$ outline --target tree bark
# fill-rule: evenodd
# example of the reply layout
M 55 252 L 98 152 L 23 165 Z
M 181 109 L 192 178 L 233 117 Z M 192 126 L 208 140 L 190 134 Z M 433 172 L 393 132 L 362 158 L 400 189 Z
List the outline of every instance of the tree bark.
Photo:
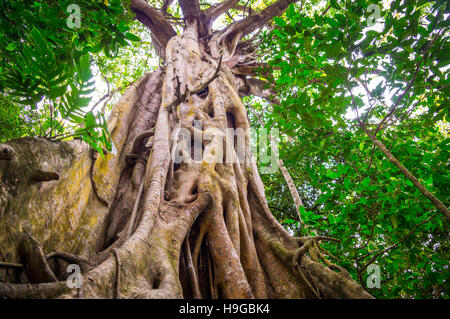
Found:
M 0 297 L 18 298 L 33 297 L 138 298 L 326 298 L 371 298 L 370 294 L 342 272 L 336 272 L 298 251 L 305 244 L 292 237 L 272 216 L 266 202 L 263 186 L 255 163 L 251 161 L 249 125 L 246 109 L 238 95 L 237 80 L 229 68 L 209 52 L 209 48 L 221 46 L 216 37 L 210 37 L 215 43 L 202 44 L 198 37 L 197 22 L 188 20 L 184 33 L 171 38 L 166 45 L 166 69 L 146 75 L 131 86 L 113 109 L 108 123 L 117 153 L 95 158 L 85 144 L 77 140 L 56 143 L 41 139 L 24 139 L 7 142 L 9 154 L 15 154 L 0 160 L 0 250 L 5 261 L 24 265 L 24 274 L 18 278 L 0 265 Z M 40 256 L 56 251 L 70 254 L 73 263 L 75 254 L 91 266 L 83 273 L 81 289 L 71 289 L 65 286 L 67 261 L 60 258 L 41 258 L 39 263 L 30 264 L 23 234 L 30 234 L 42 247 L 37 250 Z M 30 177 L 36 169 L 58 173 L 59 180 L 33 181 Z M 244 132 L 242 150 L 226 133 L 227 127 Z M 201 149 L 203 155 L 196 159 L 196 147 Z M 234 161 L 222 161 L 227 153 Z M 201 129 L 195 125 L 199 119 L 203 122 Z

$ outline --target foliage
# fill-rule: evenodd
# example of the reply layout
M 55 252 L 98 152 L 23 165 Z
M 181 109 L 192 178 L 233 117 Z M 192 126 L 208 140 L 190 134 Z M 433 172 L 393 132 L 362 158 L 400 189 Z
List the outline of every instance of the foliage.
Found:
M 145 74 L 154 70 L 158 65 L 158 61 L 153 57 L 156 57 L 151 40 L 150 33 L 147 28 L 137 21 L 129 25 L 129 33 L 138 34 L 141 40 L 130 42 L 126 49 L 120 50 L 114 58 L 109 58 L 101 51 L 93 57 L 95 66 L 98 68 L 98 72 L 107 82 L 108 87 L 110 87 L 109 94 L 113 93 L 110 88 L 116 88 L 114 92 L 118 92 L 117 96 L 120 96 L 131 83 Z M 111 107 L 117 99 L 111 99 L 111 103 L 106 103 Z
M 268 60 L 275 76 L 267 80 L 275 83 L 281 102 L 277 105 L 266 106 L 266 111 L 257 103 L 253 103 L 261 112 L 268 126 L 273 125 L 281 130 L 280 155 L 293 176 L 305 206 L 301 213 L 304 223 L 313 227 L 306 229 L 304 224 L 297 228 L 296 211 L 280 172 L 276 176 L 262 175 L 267 188 L 269 205 L 290 231 L 305 235 L 313 229 L 320 234 L 341 239 L 341 245 L 323 243 L 324 247 L 333 255 L 340 258 L 338 264 L 347 268 L 355 279 L 366 287 L 367 266 L 374 262 L 380 266 L 382 278 L 381 289 L 369 289 L 374 296 L 387 298 L 406 297 L 448 297 L 449 286 L 448 251 L 448 229 L 444 218 L 435 208 L 372 143 L 361 127 L 373 132 L 407 168 L 434 194 L 448 207 L 450 203 L 450 189 L 448 164 L 449 138 L 442 132 L 448 128 L 448 53 L 448 22 L 445 18 L 445 1 L 392 1 L 389 7 L 383 8 L 381 1 L 330 1 L 322 8 L 305 5 L 291 5 L 284 16 L 275 18 L 275 30 L 263 34 L 261 48 L 263 58 Z M 377 25 L 370 27 L 368 6 L 376 2 L 381 8 L 381 16 Z
M 449 297 L 449 247 L 448 226 L 435 208 L 372 143 L 363 128 L 370 130 L 422 183 L 446 205 L 450 205 L 448 96 L 449 36 L 446 1 L 395 0 L 386 5 L 376 0 L 343 0 L 321 1 L 311 0 L 291 5 L 285 15 L 274 19 L 273 29 L 264 29 L 261 36 L 260 59 L 269 63 L 274 76 L 264 79 L 274 84 L 280 103 L 270 105 L 259 99 L 250 97 L 245 101 L 260 113 L 267 127 L 280 128 L 280 155 L 293 178 L 304 204 L 300 212 L 305 224 L 299 224 L 296 210 L 282 174 L 262 175 L 271 211 L 293 235 L 311 235 L 312 231 L 340 239 L 341 243 L 322 243 L 334 262 L 346 268 L 356 280 L 366 287 L 368 265 L 375 263 L 381 267 L 381 289 L 366 288 L 378 298 L 412 297 Z M 95 85 L 93 73 L 103 76 L 109 84 L 123 91 L 127 85 L 155 66 L 157 62 L 147 60 L 152 49 L 150 38 L 142 26 L 132 21 L 127 2 L 118 0 L 100 1 L 83 0 L 75 2 L 82 9 L 81 28 L 70 28 L 67 24 L 69 0 L 51 1 L 20 0 L 0 3 L 0 141 L 27 135 L 59 139 L 81 137 L 100 152 L 113 149 L 103 114 L 89 109 Z M 215 23 L 226 25 L 262 9 L 274 1 L 239 1 L 240 6 L 251 6 L 255 11 L 232 9 Z M 180 7 L 174 4 L 166 12 L 178 32 L 182 27 Z M 371 25 L 374 4 L 381 8 L 379 21 Z M 260 126 L 255 117 L 249 114 L 253 127 Z
M 29 108 L 25 108 L 21 105 L 14 103 L 9 99 L 3 95 L 0 95 L 0 143 L 2 143 L 20 136 L 28 135 L 29 136 L 38 135 L 39 129 L 37 121 L 38 115 L 36 111 Z
M 104 116 L 85 110 L 91 100 L 91 95 L 94 90 L 94 82 L 91 70 L 91 62 L 94 56 L 100 52 L 111 59 L 118 54 L 119 49 L 128 45 L 130 41 L 138 41 L 140 38 L 128 31 L 131 23 L 131 15 L 126 13 L 124 8 L 128 8 L 128 3 L 119 0 L 105 1 L 77 1 L 81 15 L 80 26 L 70 26 L 67 21 L 72 18 L 69 6 L 74 1 L 49 1 L 45 2 L 24 0 L 11 2 L 2 2 L 0 9 L 0 30 L 2 30 L 0 41 L 1 54 L 0 59 L 0 88 L 12 101 L 31 107 L 46 118 L 42 126 L 45 137 L 55 139 L 80 136 L 102 154 L 104 148 L 111 151 L 112 147 Z

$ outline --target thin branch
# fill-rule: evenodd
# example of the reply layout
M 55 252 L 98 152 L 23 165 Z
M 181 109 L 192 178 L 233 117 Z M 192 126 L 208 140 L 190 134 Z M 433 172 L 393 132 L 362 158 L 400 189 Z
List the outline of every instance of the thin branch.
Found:
M 297 216 L 295 216 L 289 211 L 284 210 L 274 206 L 269 205 L 269 208 L 274 210 L 278 211 L 287 215 L 293 219 L 297 218 Z
M 357 106 L 351 89 L 349 85 L 348 86 L 351 95 L 353 107 L 356 113 L 358 124 L 359 122 L 360 126 L 371 140 L 383 153 L 388 159 L 392 163 L 399 169 L 404 176 L 410 180 L 413 184 L 424 196 L 430 200 L 439 211 L 445 215 L 447 222 L 450 221 L 450 210 L 437 198 L 430 192 L 427 189 L 424 185 L 420 183 L 416 177 L 405 167 L 402 164 L 385 146 L 383 143 L 376 139 L 375 135 L 372 135 L 361 121 L 357 110 Z
M 403 166 L 401 162 L 396 159 L 390 151 L 386 148 L 382 142 L 381 142 L 364 127 L 363 128 L 367 135 L 372 141 L 385 155 L 389 160 L 392 163 L 401 171 L 404 176 L 410 180 L 413 184 L 424 196 L 430 200 L 439 211 L 445 215 L 447 222 L 450 221 L 450 210 L 437 198 L 430 192 L 429 192 L 425 186 L 421 184 L 418 180 L 407 168 Z
M 392 245 L 381 251 L 380 251 L 373 256 L 368 263 L 360 269 L 360 272 L 364 271 L 377 257 L 395 248 L 401 244 L 403 242 L 411 235 L 415 232 L 417 228 L 431 220 L 433 218 L 440 213 L 435 213 L 425 220 L 420 223 L 415 225 L 411 231 L 400 239 L 396 244 Z M 365 256 L 366 257 L 371 254 L 370 253 Z
M 438 88 L 434 91 L 431 91 L 418 100 L 404 113 L 400 115 L 396 118 L 394 119 L 390 119 L 391 123 L 394 123 L 400 120 L 410 113 L 415 109 L 418 104 L 426 98 L 433 94 L 435 94 L 443 89 L 449 85 L 449 83 L 447 83 Z M 387 124 L 383 127 L 392 126 L 397 126 L 393 124 Z M 400 126 L 400 125 L 396 125 L 398 126 Z
M 104 100 L 108 98 L 111 95 L 110 84 L 107 78 L 108 77 L 102 76 L 105 81 L 107 85 L 107 93 L 96 102 L 90 110 L 91 113 L 96 107 L 99 104 Z
M 375 137 L 380 130 L 385 121 L 389 120 L 394 113 L 400 103 L 404 97 L 411 88 L 418 74 L 423 61 L 427 55 L 428 51 L 436 40 L 440 34 L 443 29 L 442 27 L 436 34 L 433 38 L 431 42 L 428 44 L 423 53 L 421 58 L 418 63 L 415 69 L 413 76 L 405 89 L 394 105 L 388 113 L 381 121 L 374 134 Z
M 286 168 L 282 159 L 277 158 L 277 163 L 284 178 L 289 190 L 295 205 L 298 217 L 299 223 L 300 224 L 305 226 L 305 228 L 309 228 L 310 226 L 304 224 L 303 220 L 301 216 L 301 207 L 305 207 L 301 199 L 295 184 L 290 174 Z M 259 116 L 251 105 L 248 106 L 257 119 L 260 125 L 264 127 L 265 125 L 260 116 Z M 268 136 L 273 153 L 275 148 L 276 150 L 276 146 L 272 137 L 269 133 Z M 315 235 L 317 234 L 315 230 L 312 231 Z
M 330 6 L 329 4 L 327 8 L 326 6 L 326 8 L 321 14 L 321 16 L 325 16 L 325 15 L 329 10 L 331 7 L 331 3 Z
M 339 239 L 327 236 L 307 236 L 303 237 L 295 237 L 296 241 L 302 244 L 304 244 L 310 240 L 323 241 L 328 241 L 341 242 L 341 240 Z

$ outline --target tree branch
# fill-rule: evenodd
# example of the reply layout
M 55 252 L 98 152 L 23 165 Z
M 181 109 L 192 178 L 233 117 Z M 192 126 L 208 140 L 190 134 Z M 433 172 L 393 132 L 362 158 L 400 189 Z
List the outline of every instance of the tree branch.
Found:
M 0 262 L 0 268 L 18 268 L 20 269 L 24 267 L 23 264 L 14 263 L 10 262 Z
M 56 251 L 47 255 L 46 258 L 47 261 L 53 258 L 57 258 L 63 260 L 68 263 L 71 264 L 76 264 L 80 266 L 83 272 L 87 272 L 88 270 L 94 266 L 90 261 L 80 256 L 65 252 Z
M 221 15 L 227 11 L 235 6 L 239 1 L 240 0 L 229 0 L 219 4 L 211 7 L 206 10 L 205 11 L 205 18 L 203 19 L 203 23 L 208 27 L 210 27 L 215 20 Z
M 0 296 L 3 298 L 16 299 L 37 298 L 41 299 L 46 298 L 52 298 L 61 295 L 61 294 L 70 292 L 70 288 L 67 286 L 66 281 L 59 281 L 57 282 L 34 284 L 26 283 L 28 284 L 11 284 L 0 282 Z
M 135 12 L 137 19 L 150 29 L 159 46 L 165 48 L 169 40 L 174 36 L 176 36 L 176 33 L 169 22 L 155 9 L 148 4 L 145 0 L 131 0 L 130 8 Z
M 438 31 L 431 41 L 427 46 L 424 51 L 421 58 L 418 63 L 411 79 L 408 83 L 405 89 L 387 115 L 380 121 L 379 125 L 374 133 L 375 138 L 382 127 L 384 123 L 390 119 L 394 113 L 404 97 L 408 92 L 411 88 L 418 74 L 423 61 L 427 56 L 428 51 L 439 36 L 443 28 L 442 28 L 438 30 Z
M 179 3 L 185 19 L 187 19 L 193 17 L 198 19 L 200 15 L 200 9 L 199 5 L 198 0 L 178 0 Z
M 250 16 L 231 25 L 222 32 L 227 32 L 231 27 L 231 31 L 227 37 L 232 37 L 234 34 L 241 33 L 241 38 L 249 34 L 255 30 L 263 26 L 273 18 L 280 15 L 288 8 L 289 4 L 297 2 L 299 0 L 279 0 L 272 4 L 265 9 L 258 13 Z
M 404 176 L 410 180 L 413 184 L 424 196 L 430 200 L 439 211 L 445 215 L 447 222 L 450 222 L 450 210 L 437 198 L 430 192 L 427 189 L 424 185 L 420 183 L 416 177 L 405 167 L 403 166 L 401 162 L 396 159 L 393 155 L 385 146 L 382 142 L 381 142 L 364 127 L 363 128 L 367 135 L 372 141 L 383 153 L 388 159 L 392 163 L 401 171 Z
M 246 95 L 252 95 L 260 97 L 266 99 L 270 103 L 279 104 L 278 100 L 275 93 L 271 89 L 270 83 L 266 82 L 266 81 L 255 78 L 246 78 L 241 80 L 245 81 L 244 82 L 244 86 L 240 87 L 240 92 Z

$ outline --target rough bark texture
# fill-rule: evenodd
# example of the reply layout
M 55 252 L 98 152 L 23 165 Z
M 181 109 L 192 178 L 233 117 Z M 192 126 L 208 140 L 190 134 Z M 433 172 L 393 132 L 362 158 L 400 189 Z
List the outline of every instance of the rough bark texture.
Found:
M 239 96 L 241 81 L 221 59 L 221 55 L 231 60 L 237 43 L 212 35 L 205 41 L 199 38 L 197 11 L 188 9 L 189 1 L 183 1 L 189 14 L 183 34 L 170 38 L 165 48 L 165 67 L 143 77 L 130 87 L 113 109 L 108 123 L 117 151 L 116 155 L 96 156 L 82 141 L 52 142 L 42 139 L 23 139 L 11 141 L 1 147 L 5 154 L 0 159 L 0 258 L 15 265 L 0 267 L 0 297 L 19 297 L 156 298 L 372 298 L 369 294 L 343 271 L 336 272 L 319 262 L 312 248 L 316 243 L 314 238 L 307 241 L 292 237 L 272 216 L 266 202 L 263 186 L 255 164 L 250 161 L 250 135 L 245 133 L 243 149 L 236 149 L 234 140 L 224 133 L 228 127 L 248 132 L 249 126 L 246 109 Z M 69 289 L 65 284 L 68 263 L 79 263 L 84 272 L 82 289 Z M 194 158 L 195 148 L 184 132 L 202 139 L 203 158 Z M 221 161 L 226 152 L 234 158 L 243 153 L 244 160 L 231 162 Z M 34 172 L 46 172 L 59 177 L 36 180 Z M 152 15 L 140 1 L 131 1 L 144 14 Z M 202 129 L 195 126 L 195 120 L 202 120 Z M 174 157 L 184 159 L 180 164 L 173 161 Z

